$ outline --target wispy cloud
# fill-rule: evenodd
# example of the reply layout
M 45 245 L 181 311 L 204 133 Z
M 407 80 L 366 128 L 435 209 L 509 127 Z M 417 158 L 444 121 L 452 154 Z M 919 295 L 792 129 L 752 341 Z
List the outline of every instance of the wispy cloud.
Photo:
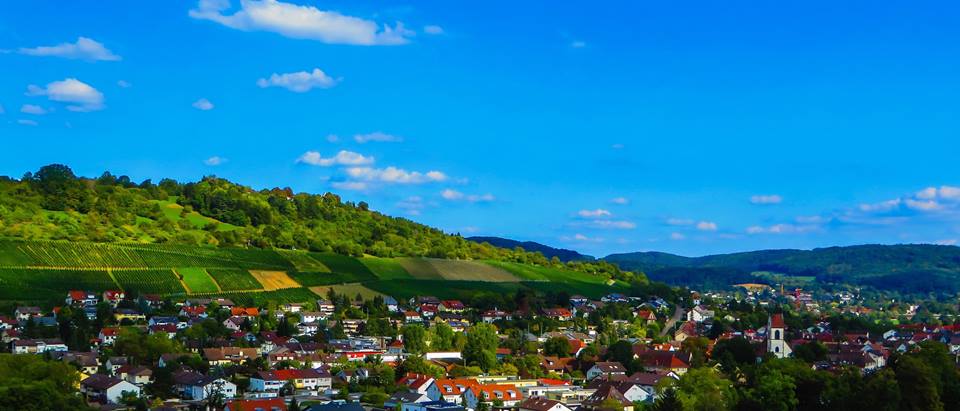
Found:
M 228 159 L 218 156 L 213 156 L 204 160 L 204 164 L 208 165 L 209 166 L 218 166 L 227 162 L 229 160 Z
M 332 182 L 331 185 L 332 187 L 343 190 L 358 191 L 363 191 L 368 189 L 368 185 L 364 182 L 350 181 L 339 181 L 337 182 Z
M 441 198 L 450 201 L 465 201 L 473 203 L 486 202 L 491 202 L 497 199 L 491 194 L 467 194 L 451 189 L 446 189 L 441 192 Z
M 402 142 L 403 140 L 401 137 L 377 131 L 372 133 L 364 134 L 358 134 L 354 136 L 354 140 L 358 143 L 363 144 L 369 142 Z
M 25 119 L 20 119 L 16 121 L 18 124 L 28 126 L 37 126 L 39 123 L 33 120 Z
M 428 25 L 423 27 L 423 32 L 427 34 L 436 35 L 444 34 L 444 32 L 443 28 L 437 25 Z
M 36 105 L 29 104 L 25 104 L 21 107 L 20 112 L 22 113 L 36 115 L 42 115 L 47 114 L 47 110 L 40 106 Z
M 669 218 L 664 222 L 668 225 L 675 226 L 687 226 L 695 224 L 695 220 L 686 218 Z
M 624 197 L 617 197 L 610 200 L 611 203 L 619 205 L 626 205 L 630 203 L 629 199 L 628 199 Z
M 670 239 L 673 240 L 682 240 L 686 238 L 687 237 L 683 234 L 678 232 L 672 232 L 670 235 Z
M 613 216 L 611 212 L 605 209 L 594 209 L 592 210 L 584 209 L 577 212 L 577 215 L 583 218 L 605 218 Z
M 118 86 L 122 88 L 128 88 L 132 87 L 132 84 L 130 82 L 123 80 L 118 80 L 117 83 Z
M 634 222 L 625 220 L 592 220 L 583 225 L 587 227 L 599 229 L 617 229 L 628 230 L 636 228 L 636 224 Z
M 188 13 L 191 18 L 212 21 L 231 28 L 246 31 L 264 31 L 277 33 L 290 38 L 313 40 L 333 44 L 362 45 L 405 45 L 415 33 L 407 29 L 399 22 L 392 26 L 356 17 L 344 15 L 335 11 L 322 10 L 308 5 L 300 5 L 273 0 L 241 0 L 239 10 L 227 15 L 232 3 L 228 0 L 200 0 L 197 6 Z
M 66 79 L 49 83 L 45 87 L 41 87 L 34 85 L 28 85 L 26 96 L 45 96 L 52 101 L 66 103 L 68 110 L 78 112 L 87 112 L 100 110 L 104 108 L 104 97 L 102 93 L 93 87 L 85 83 L 74 78 L 66 78 Z
M 418 184 L 447 181 L 448 177 L 440 171 L 430 171 L 423 173 L 415 171 L 409 171 L 391 166 L 384 168 L 358 167 L 350 167 L 345 170 L 347 175 L 353 180 L 394 184 Z
M 563 241 L 572 242 L 583 242 L 600 243 L 606 241 L 601 237 L 592 237 L 581 233 L 577 233 L 572 236 L 563 236 L 559 238 Z
M 192 106 L 197 109 L 203 111 L 207 111 L 211 110 L 216 106 L 206 98 L 202 98 L 192 103 Z
M 280 87 L 298 93 L 303 93 L 315 88 L 327 89 L 335 86 L 340 81 L 329 76 L 318 68 L 314 68 L 311 72 L 303 71 L 282 74 L 274 73 L 268 78 L 261 78 L 257 81 L 257 85 L 262 88 L 273 87 Z
M 307 151 L 297 159 L 297 162 L 312 165 L 324 167 L 335 166 L 354 166 L 374 164 L 375 158 L 371 156 L 365 156 L 359 153 L 345 150 L 341 150 L 334 156 L 326 158 L 316 151 Z
M 711 221 L 701 221 L 696 224 L 696 228 L 701 231 L 717 231 L 718 227 L 716 223 Z
M 102 44 L 92 39 L 84 37 L 79 37 L 75 43 L 63 43 L 53 46 L 43 46 L 32 48 L 21 48 L 17 51 L 22 54 L 34 56 L 47 56 L 90 61 L 116 61 L 121 60 L 121 57 L 113 53 Z
M 782 203 L 782 196 L 775 194 L 768 195 L 754 195 L 750 197 L 750 202 L 753 204 L 763 205 L 778 204 Z

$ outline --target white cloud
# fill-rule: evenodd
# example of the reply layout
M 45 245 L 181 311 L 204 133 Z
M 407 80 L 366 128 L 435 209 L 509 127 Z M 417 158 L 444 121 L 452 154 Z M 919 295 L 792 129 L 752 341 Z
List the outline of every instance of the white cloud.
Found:
M 218 156 L 213 156 L 203 161 L 205 162 L 203 163 L 209 166 L 217 166 L 225 163 L 229 160 L 228 159 Z
M 780 234 L 803 233 L 817 230 L 820 226 L 812 225 L 777 224 L 767 226 L 751 226 L 746 229 L 747 234 Z
M 36 105 L 28 104 L 24 104 L 19 111 L 26 114 L 41 115 L 47 114 L 47 110 L 40 106 Z
M 420 215 L 422 210 L 427 207 L 423 200 L 420 196 L 410 196 L 396 204 L 397 207 L 404 210 L 406 214 L 415 216 Z
M 573 48 L 582 48 L 586 47 L 587 43 L 583 41 L 578 40 L 570 43 L 570 46 Z
M 876 203 L 866 204 L 862 204 L 858 207 L 860 211 L 867 212 L 877 212 L 888 211 L 899 207 L 901 203 L 901 199 L 897 198 L 898 199 L 894 199 Z
M 330 134 L 326 136 L 326 140 L 331 143 L 335 143 L 339 141 L 339 137 L 335 134 Z
M 941 245 L 955 245 L 959 242 L 958 241 L 957 239 L 945 239 L 934 242 L 934 244 Z
M 33 48 L 22 48 L 17 51 L 22 54 L 37 56 L 50 56 L 71 59 L 78 59 L 90 61 L 116 61 L 121 60 L 120 56 L 116 55 L 106 48 L 103 44 L 89 38 L 83 37 L 79 37 L 75 43 L 64 43 L 54 46 L 44 46 Z
M 417 184 L 446 181 L 448 177 L 444 173 L 437 171 L 431 171 L 424 173 L 413 171 L 409 171 L 391 166 L 384 168 L 358 167 L 352 167 L 345 170 L 348 176 L 356 180 L 381 182 L 385 183 L 408 184 Z
M 214 21 L 227 27 L 245 31 L 264 31 L 277 33 L 292 38 L 313 40 L 333 44 L 364 45 L 397 45 L 406 44 L 415 33 L 404 28 L 403 24 L 398 22 L 392 27 L 385 24 L 381 27 L 377 22 L 341 14 L 335 11 L 320 10 L 312 6 L 287 3 L 274 0 L 240 0 L 240 9 L 231 14 L 223 14 L 231 8 L 230 0 L 200 0 L 196 8 L 187 12 L 191 18 Z
M 773 194 L 769 195 L 754 195 L 750 197 L 750 202 L 754 204 L 760 204 L 764 205 L 769 204 L 779 204 L 782 202 L 782 198 L 780 195 Z
M 202 98 L 192 103 L 192 106 L 197 109 L 203 111 L 207 111 L 211 110 L 216 106 L 206 98 Z
M 666 220 L 666 224 L 674 226 L 685 226 L 692 225 L 696 222 L 695 221 L 691 219 L 679 218 L 669 218 Z
M 335 188 L 343 190 L 358 191 L 362 191 L 368 188 L 367 184 L 363 182 L 349 181 L 345 181 L 341 182 L 334 182 L 330 184 Z
M 472 203 L 485 202 L 490 202 L 495 201 L 496 197 L 489 193 L 480 195 L 474 194 L 468 195 L 452 189 L 446 189 L 441 192 L 441 197 L 450 201 L 457 201 L 464 200 Z
M 630 200 L 624 197 L 617 197 L 610 200 L 610 202 L 614 204 L 623 205 L 629 204 Z
M 21 120 L 17 120 L 17 123 L 21 125 L 32 126 L 37 126 L 38 124 L 36 121 L 27 119 L 19 119 Z
M 670 234 L 670 239 L 675 240 L 682 240 L 686 238 L 682 233 L 676 232 L 674 232 Z
M 636 224 L 630 221 L 622 220 L 617 221 L 607 220 L 595 220 L 588 223 L 587 226 L 594 228 L 603 229 L 632 229 L 636 228 Z
M 345 150 L 342 150 L 332 157 L 326 158 L 322 157 L 320 153 L 316 151 L 308 151 L 302 155 L 297 160 L 298 163 L 303 163 L 318 166 L 326 167 L 338 165 L 343 166 L 351 166 L 368 165 L 374 163 L 375 158 L 371 156 L 365 156 L 359 153 Z
M 696 228 L 699 230 L 704 231 L 716 231 L 718 228 L 716 223 L 708 221 L 701 221 L 696 224 Z
M 424 26 L 423 30 L 425 34 L 439 35 L 444 33 L 444 31 L 442 27 L 435 25 L 426 25 L 428 26 Z
M 585 242 L 592 242 L 596 243 L 603 242 L 605 239 L 598 237 L 592 237 L 579 233 L 577 233 L 572 236 L 562 236 L 560 239 L 564 241 Z
M 28 86 L 26 95 L 31 96 L 46 96 L 49 100 L 58 102 L 67 103 L 67 109 L 71 111 L 82 112 L 86 112 L 100 110 L 104 108 L 104 97 L 102 93 L 91 86 L 74 78 L 68 78 L 61 81 L 55 81 L 48 84 L 44 87 L 33 85 Z
M 315 88 L 327 89 L 336 85 L 340 81 L 329 76 L 318 68 L 314 68 L 311 72 L 303 71 L 282 74 L 274 73 L 268 78 L 261 78 L 257 81 L 257 85 L 262 88 L 273 87 L 281 87 L 294 92 L 303 93 Z
M 907 207 L 914 210 L 923 211 L 932 211 L 939 210 L 944 207 L 936 201 L 932 200 L 923 200 L 905 199 L 904 201 Z
M 117 83 L 118 86 L 122 88 L 128 88 L 132 87 L 132 84 L 130 82 L 123 80 L 118 80 Z
M 604 209 L 600 209 L 590 210 L 585 209 L 577 212 L 578 216 L 585 218 L 602 218 L 611 217 L 612 213 L 609 211 Z
M 363 144 L 369 142 L 401 142 L 402 138 L 401 137 L 377 131 L 372 133 L 364 134 L 358 134 L 354 136 L 354 140 L 358 143 Z

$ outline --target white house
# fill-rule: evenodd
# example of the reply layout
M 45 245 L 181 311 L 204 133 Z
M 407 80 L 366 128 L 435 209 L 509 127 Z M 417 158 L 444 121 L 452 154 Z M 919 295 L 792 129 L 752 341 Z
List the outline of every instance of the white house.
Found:
M 81 392 L 87 396 L 87 398 L 97 401 L 111 403 L 115 404 L 119 403 L 122 397 L 125 392 L 140 396 L 141 388 L 127 381 L 101 374 L 95 374 L 81 381 Z

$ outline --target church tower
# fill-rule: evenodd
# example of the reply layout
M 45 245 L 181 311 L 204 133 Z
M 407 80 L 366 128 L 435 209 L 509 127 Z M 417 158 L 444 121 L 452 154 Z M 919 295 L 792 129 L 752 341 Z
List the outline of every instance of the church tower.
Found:
M 767 345 L 766 349 L 768 353 L 771 353 L 778 358 L 788 358 L 793 351 L 785 341 L 785 324 L 781 313 L 777 313 L 769 316 L 766 333 L 767 335 Z

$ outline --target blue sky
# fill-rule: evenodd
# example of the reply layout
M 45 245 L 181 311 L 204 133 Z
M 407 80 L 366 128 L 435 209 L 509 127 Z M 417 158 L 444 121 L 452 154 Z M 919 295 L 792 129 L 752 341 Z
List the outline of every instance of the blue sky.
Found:
M 497 235 L 572 248 L 596 255 L 637 250 L 657 250 L 692 255 L 766 248 L 799 248 L 866 243 L 955 243 L 960 237 L 960 179 L 957 125 L 960 58 L 955 3 L 927 2 L 898 5 L 869 2 L 701 2 L 677 4 L 666 2 L 409 2 L 205 0 L 200 2 L 50 1 L 11 2 L 0 6 L 0 174 L 16 176 L 54 161 L 71 165 L 78 174 L 94 176 L 106 169 L 138 179 L 170 177 L 188 182 L 212 173 L 257 188 L 284 186 L 310 192 L 332 191 L 380 210 L 467 235 Z

